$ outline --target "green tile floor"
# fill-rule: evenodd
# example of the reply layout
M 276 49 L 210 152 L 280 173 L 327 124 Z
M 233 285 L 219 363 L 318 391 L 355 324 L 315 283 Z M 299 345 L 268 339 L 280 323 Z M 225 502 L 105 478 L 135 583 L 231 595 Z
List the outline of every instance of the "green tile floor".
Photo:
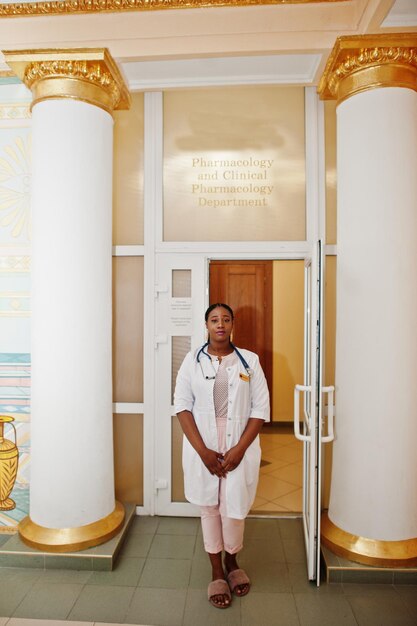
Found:
M 234 598 L 231 608 L 224 610 L 212 608 L 205 597 L 210 570 L 203 548 L 199 520 L 191 518 L 167 518 L 135 517 L 113 571 L 88 571 L 0 567 L 0 626 L 38 626 L 48 620 L 63 620 L 64 625 L 86 623 L 139 624 L 149 626 L 274 626 L 417 626 L 417 585 L 325 583 L 319 588 L 307 581 L 301 523 L 299 519 L 248 519 L 246 527 L 245 547 L 241 554 L 240 564 L 247 570 L 252 580 L 252 591 L 243 599 Z

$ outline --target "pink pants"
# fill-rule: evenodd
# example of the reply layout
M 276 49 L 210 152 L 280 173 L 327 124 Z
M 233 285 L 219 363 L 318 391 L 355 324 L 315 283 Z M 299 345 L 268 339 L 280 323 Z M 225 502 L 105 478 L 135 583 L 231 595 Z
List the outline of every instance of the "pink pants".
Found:
M 235 554 L 241 550 L 243 546 L 244 524 L 245 520 L 227 517 L 226 494 L 226 486 L 225 482 L 228 478 L 219 479 L 219 504 L 212 506 L 200 507 L 202 528 L 205 551 L 211 554 L 216 554 L 224 550 L 231 554 Z M 217 420 L 219 451 L 223 453 L 226 451 L 226 420 Z

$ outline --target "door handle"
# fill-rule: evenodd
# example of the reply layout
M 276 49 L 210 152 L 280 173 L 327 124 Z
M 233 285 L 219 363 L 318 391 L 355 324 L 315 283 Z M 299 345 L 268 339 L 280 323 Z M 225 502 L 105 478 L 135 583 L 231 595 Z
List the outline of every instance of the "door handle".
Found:
M 333 406 L 334 390 L 335 390 L 334 386 L 328 386 L 326 387 L 322 387 L 322 393 L 328 393 L 328 434 L 321 438 L 322 443 L 326 443 L 330 442 L 334 440 L 334 411 Z M 323 426 L 323 420 L 322 422 L 322 428 Z
M 294 433 L 296 438 L 301 441 L 306 442 L 311 442 L 311 435 L 305 435 L 301 434 L 300 430 L 299 407 L 300 392 L 311 392 L 311 386 L 300 385 L 296 384 L 294 390 Z M 307 427 L 307 431 L 310 432 L 310 427 L 309 418 L 305 410 L 304 412 L 305 418 L 306 418 L 305 423 Z

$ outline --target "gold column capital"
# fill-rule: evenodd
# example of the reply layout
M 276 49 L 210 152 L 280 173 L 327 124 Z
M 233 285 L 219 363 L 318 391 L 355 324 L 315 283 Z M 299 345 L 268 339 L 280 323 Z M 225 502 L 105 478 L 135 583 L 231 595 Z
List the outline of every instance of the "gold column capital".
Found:
M 12 51 L 4 51 L 5 61 L 32 92 L 33 96 L 32 108 L 38 102 L 49 99 L 67 98 L 81 100 L 102 108 L 110 113 L 119 109 L 128 109 L 130 105 L 130 94 L 122 76 L 114 60 L 106 48 L 96 49 L 55 49 Z
M 390 33 L 375 35 L 342 36 L 337 39 L 319 83 L 318 90 L 321 99 L 336 99 L 338 104 L 347 98 L 361 92 L 378 87 L 403 87 L 417 91 L 417 33 Z

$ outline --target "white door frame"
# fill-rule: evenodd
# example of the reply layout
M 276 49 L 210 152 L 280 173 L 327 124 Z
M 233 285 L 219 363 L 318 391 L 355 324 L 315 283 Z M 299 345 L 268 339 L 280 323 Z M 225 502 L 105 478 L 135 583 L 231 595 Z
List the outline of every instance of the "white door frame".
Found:
M 305 258 L 311 254 L 312 247 L 319 238 L 325 239 L 325 179 L 324 156 L 324 105 L 318 98 L 315 87 L 305 87 L 306 160 L 306 241 L 288 242 L 163 242 L 163 211 L 163 92 L 145 92 L 144 167 L 144 246 L 119 246 L 114 250 L 117 255 L 129 254 L 130 248 L 134 254 L 144 255 L 145 276 L 144 281 L 144 399 L 143 405 L 144 421 L 143 441 L 144 445 L 144 505 L 136 508 L 138 514 L 154 515 L 155 510 L 155 457 L 157 449 L 157 435 L 154 418 L 156 391 L 155 379 L 156 369 L 154 341 L 155 333 L 155 286 L 156 282 L 155 265 L 156 253 L 182 254 L 187 253 L 201 255 L 210 259 L 272 259 L 276 260 Z M 124 402 L 116 405 L 117 412 L 125 412 Z M 336 254 L 335 246 L 328 246 L 326 252 Z

